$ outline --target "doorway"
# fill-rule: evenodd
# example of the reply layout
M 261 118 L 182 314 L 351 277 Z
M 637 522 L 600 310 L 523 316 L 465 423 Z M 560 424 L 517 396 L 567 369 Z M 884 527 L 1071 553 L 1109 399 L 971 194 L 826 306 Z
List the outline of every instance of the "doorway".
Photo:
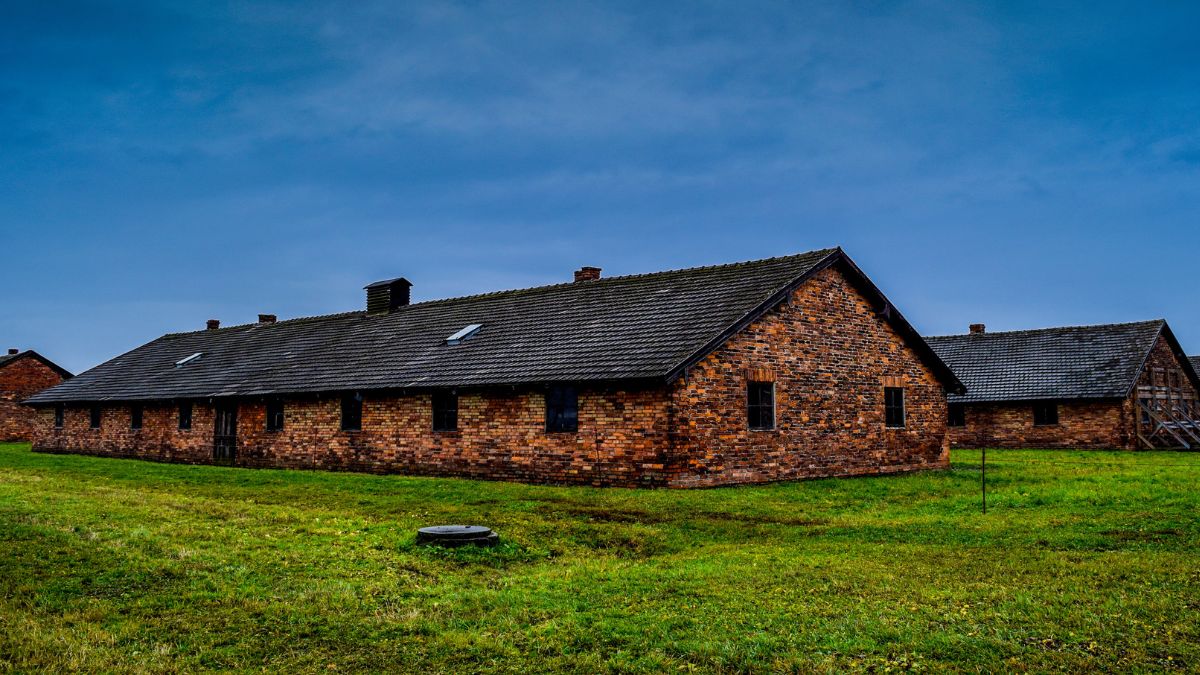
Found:
M 214 460 L 232 461 L 236 457 L 237 443 L 237 405 L 232 403 L 225 403 L 216 405 L 215 412 L 215 424 L 213 448 L 213 454 Z

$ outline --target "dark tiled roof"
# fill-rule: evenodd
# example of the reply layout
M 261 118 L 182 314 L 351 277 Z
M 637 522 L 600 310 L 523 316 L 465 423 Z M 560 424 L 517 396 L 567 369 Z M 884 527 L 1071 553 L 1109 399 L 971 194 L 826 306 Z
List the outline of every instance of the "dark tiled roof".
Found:
M 862 275 L 839 248 L 751 262 L 562 284 L 407 305 L 383 316 L 359 312 L 166 335 L 30 399 L 31 404 L 95 400 L 138 400 L 361 390 L 483 386 L 558 381 L 599 381 L 668 378 L 719 343 L 727 334 L 783 298 L 789 289 L 820 268 L 837 263 L 853 274 Z M 888 317 L 952 388 L 959 383 L 894 308 Z M 481 331 L 457 345 L 447 345 L 445 339 L 470 324 L 483 324 Z M 177 368 L 175 363 L 197 352 L 200 358 Z M 863 276 L 859 281 L 869 290 L 875 288 Z M 880 306 L 891 307 L 879 294 Z
M 1194 369 L 1200 374 L 1200 356 L 1190 356 L 1189 359 Z
M 2 367 L 8 362 L 20 356 L 19 354 L 9 354 L 0 354 L 0 367 Z
M 966 395 L 950 395 L 951 402 L 974 402 L 1057 399 L 1120 398 L 1129 394 L 1159 334 L 1168 329 L 1164 320 L 1146 322 L 933 337 L 927 337 L 926 341 L 967 387 Z

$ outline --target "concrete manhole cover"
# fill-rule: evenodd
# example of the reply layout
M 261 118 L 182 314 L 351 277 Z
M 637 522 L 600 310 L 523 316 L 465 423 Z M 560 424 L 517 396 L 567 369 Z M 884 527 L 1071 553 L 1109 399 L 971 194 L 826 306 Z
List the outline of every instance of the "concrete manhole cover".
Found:
M 418 544 L 435 545 L 446 547 L 455 547 L 471 545 L 476 546 L 491 547 L 499 543 L 499 535 L 489 528 L 475 525 L 443 525 L 419 528 L 416 540 Z

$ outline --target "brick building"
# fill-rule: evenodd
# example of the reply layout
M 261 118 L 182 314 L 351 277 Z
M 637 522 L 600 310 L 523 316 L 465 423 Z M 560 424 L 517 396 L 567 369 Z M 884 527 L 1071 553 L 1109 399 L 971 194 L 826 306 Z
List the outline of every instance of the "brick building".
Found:
M 949 436 L 954 447 L 1047 448 L 1105 448 L 1200 447 L 1200 410 L 1196 404 L 1200 381 L 1165 320 L 1147 322 L 990 333 L 980 324 L 972 325 L 970 334 L 927 338 L 929 344 L 966 384 L 966 393 L 949 395 Z
M 72 376 L 69 372 L 32 350 L 9 349 L 6 355 L 0 355 L 0 442 L 30 440 L 37 420 L 37 413 L 21 403 L 37 392 L 58 384 Z
M 812 477 L 891 473 L 947 466 L 946 391 L 961 391 L 961 384 L 898 311 L 839 248 L 752 262 L 603 279 L 598 268 L 582 268 L 571 283 L 409 304 L 409 282 L 401 278 L 366 286 L 366 311 L 282 321 L 261 314 L 258 323 L 164 336 L 33 398 L 41 418 L 34 449 L 187 462 L 228 462 L 239 466 L 338 469 L 599 485 L 696 487 Z

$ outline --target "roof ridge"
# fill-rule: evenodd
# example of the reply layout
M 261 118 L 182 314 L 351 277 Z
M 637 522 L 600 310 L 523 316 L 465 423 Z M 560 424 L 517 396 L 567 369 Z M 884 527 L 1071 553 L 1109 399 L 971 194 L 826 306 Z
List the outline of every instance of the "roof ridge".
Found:
M 584 282 L 590 287 L 607 284 L 612 282 L 674 274 L 678 274 L 760 264 L 821 254 L 823 258 L 839 250 L 839 246 L 759 259 L 656 271 L 615 276 Z M 392 314 L 404 311 L 408 308 L 427 306 L 472 300 L 547 291 L 553 289 L 574 287 L 581 282 L 568 281 L 522 288 L 500 290 L 446 298 L 442 298 L 413 303 L 397 308 Z M 355 316 L 366 316 L 365 310 L 357 310 L 327 314 L 297 317 L 277 321 L 272 325 L 334 319 Z M 163 334 L 160 338 L 174 337 L 197 334 L 207 334 L 260 325 L 256 321 L 213 329 L 202 329 Z
M 1003 335 L 1042 333 L 1056 331 L 1107 328 L 1157 324 L 1165 324 L 1167 320 L 1160 318 L 1158 319 L 1138 321 L 1059 326 L 1030 329 L 1023 329 L 1007 331 L 999 331 L 980 333 L 965 333 L 929 336 L 925 336 L 925 340 L 951 338 L 976 338 Z
M 262 324 L 255 322 L 250 322 L 232 325 L 214 329 L 201 329 L 189 331 L 181 331 L 162 334 L 159 339 L 165 338 L 199 334 L 210 334 L 256 326 L 268 326 L 284 324 L 293 324 L 311 321 L 326 320 L 347 317 L 365 315 L 365 311 L 361 310 L 350 311 L 320 315 L 304 316 L 278 320 L 272 323 Z
M 622 281 L 672 274 L 677 274 L 759 264 L 820 254 L 824 257 L 838 251 L 839 247 L 818 249 L 794 254 L 734 262 L 672 269 L 607 277 L 585 282 L 590 287 Z M 566 287 L 575 287 L 582 282 L 566 281 L 552 284 L 514 289 L 507 289 L 447 298 L 428 300 L 407 305 L 411 307 L 501 296 L 508 294 L 517 294 L 542 291 Z

